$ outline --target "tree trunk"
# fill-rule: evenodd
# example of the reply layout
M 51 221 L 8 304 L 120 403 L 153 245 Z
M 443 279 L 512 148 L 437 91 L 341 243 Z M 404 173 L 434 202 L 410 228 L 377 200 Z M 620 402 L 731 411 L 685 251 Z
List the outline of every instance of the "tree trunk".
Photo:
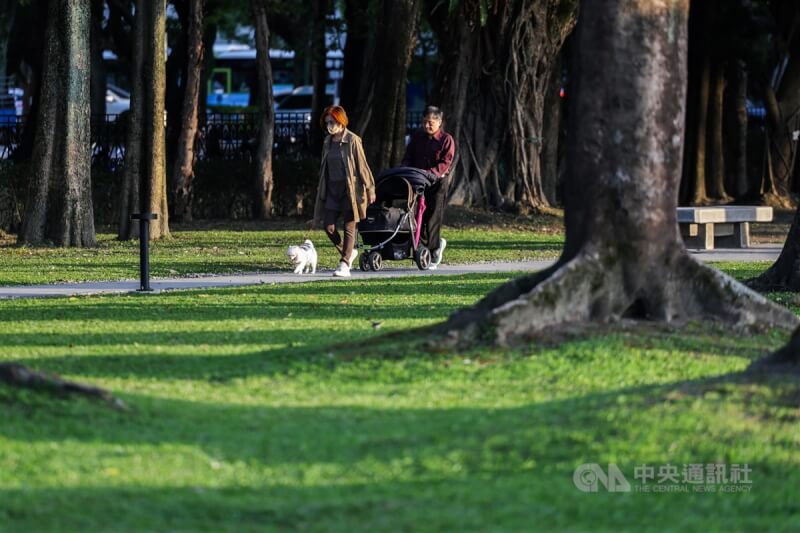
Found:
M 696 120 L 695 124 L 690 126 L 696 128 L 694 152 L 694 193 L 692 199 L 692 205 L 706 205 L 710 203 L 706 187 L 706 157 L 708 113 L 708 107 L 710 92 L 710 59 L 704 50 L 703 65 L 700 75 L 700 83 L 697 96 L 698 102 Z
M 675 66 L 686 65 L 688 0 L 597 0 L 583 4 L 577 38 L 576 81 L 571 102 L 565 194 L 566 241 L 562 255 L 554 266 L 536 275 L 521 277 L 496 289 L 471 308 L 456 313 L 438 329 L 442 336 L 436 342 L 444 346 L 464 346 L 484 339 L 504 346 L 542 335 L 545 330 L 573 323 L 605 323 L 623 318 L 667 322 L 716 319 L 742 327 L 765 323 L 784 328 L 794 328 L 799 321 L 788 309 L 772 303 L 727 276 L 691 257 L 685 250 L 678 230 L 676 209 L 681 168 L 686 82 L 686 71 Z
M 254 213 L 257 218 L 267 219 L 271 216 L 272 208 L 272 195 L 274 187 L 274 180 L 272 164 L 272 148 L 274 140 L 274 115 L 272 85 L 272 72 L 269 57 L 269 46 L 270 30 L 268 25 L 267 10 L 264 0 L 251 0 L 251 8 L 256 27 L 257 71 L 258 81 L 257 85 L 258 95 L 257 99 L 260 112 L 259 136 L 254 163 L 254 181 L 255 191 Z M 311 123 L 312 129 L 317 125 Z
M 77 0 L 51 0 L 48 7 L 44 62 L 45 68 L 41 89 L 34 151 L 33 172 L 23 223 L 19 237 L 20 243 L 38 243 L 48 240 L 59 246 L 95 246 L 95 234 L 91 193 L 90 104 L 90 9 L 87 3 Z
M 106 111 L 106 71 L 103 59 L 103 34 L 102 27 L 104 15 L 104 0 L 92 0 L 91 5 L 91 36 L 90 40 L 91 46 L 91 114 L 99 117 L 105 115 Z
M 171 0 L 178 19 L 180 28 L 175 37 L 165 64 L 165 106 L 167 119 L 166 134 L 166 162 L 172 169 L 180 156 L 177 153 L 183 126 L 183 110 L 187 79 L 190 59 L 187 54 L 189 45 L 190 17 L 190 0 Z M 169 199 L 171 205 L 175 203 L 174 192 L 174 182 L 169 182 L 170 194 Z
M 560 95 L 562 79 L 562 55 L 559 54 L 553 66 L 549 84 L 545 97 L 542 134 L 543 138 L 542 155 L 542 182 L 544 197 L 549 205 L 557 205 L 558 201 L 557 195 L 559 170 L 558 165 L 559 160 L 558 149 L 561 126 L 561 109 L 562 99 Z
M 143 12 L 137 9 L 134 16 L 131 43 L 131 78 L 130 105 L 126 131 L 125 154 L 120 195 L 120 215 L 118 231 L 118 239 L 123 240 L 138 238 L 138 224 L 133 224 L 130 218 L 132 214 L 141 210 L 142 174 L 142 148 L 144 133 L 143 127 L 145 95 L 143 79 L 143 69 L 146 32 Z
M 368 78 L 364 72 L 367 62 L 366 58 L 371 50 L 369 43 L 374 33 L 370 33 L 371 25 L 369 16 L 370 0 L 346 0 L 344 14 L 347 26 L 347 35 L 344 49 L 343 72 L 340 91 L 341 95 L 340 102 L 347 112 L 350 119 L 355 123 L 359 118 L 357 111 L 360 102 L 359 97 L 360 86 Z
M 342 105 L 346 110 L 351 121 L 349 129 L 363 136 L 371 121 L 376 81 L 381 71 L 381 65 L 375 58 L 379 55 L 378 46 L 381 25 L 374 23 L 382 0 L 346 0 L 346 15 L 348 26 L 348 33 L 345 52 L 345 61 L 342 85 Z M 350 26 L 355 28 L 351 39 Z
M 401 161 L 405 150 L 406 120 L 406 87 L 408 70 L 416 43 L 416 35 L 422 7 L 422 0 L 383 0 L 380 15 L 380 28 L 373 67 L 378 75 L 375 81 L 375 93 L 370 122 L 364 134 L 367 140 L 365 144 L 367 158 L 371 168 L 377 171 L 395 166 Z
M 565 39 L 575 25 L 577 4 L 568 0 L 550 1 L 515 0 L 498 4 L 488 13 L 481 13 L 476 3 L 462 2 L 457 10 L 448 13 L 445 6 L 431 0 L 428 4 L 432 11 L 431 24 L 439 39 L 442 60 L 435 92 L 445 109 L 448 128 L 454 135 L 460 156 L 458 170 L 451 188 L 450 203 L 467 204 L 480 203 L 499 207 L 509 203 L 523 210 L 548 206 L 543 190 L 541 168 L 542 128 L 546 93 L 553 63 Z
M 192 207 L 194 172 L 195 153 L 194 149 L 198 126 L 198 108 L 204 50 L 203 45 L 203 18 L 204 0 L 190 0 L 187 33 L 187 56 L 185 90 L 181 112 L 181 127 L 178 142 L 172 180 L 175 202 L 173 214 L 179 220 L 192 221 Z
M 169 236 L 166 173 L 165 118 L 165 92 L 166 78 L 165 74 L 166 56 L 166 0 L 143 0 L 145 14 L 147 22 L 147 38 L 145 44 L 145 56 L 143 76 L 146 99 L 144 109 L 145 134 L 143 140 L 143 164 L 145 183 L 144 206 L 148 212 L 157 214 L 158 218 L 150 223 L 150 238 L 154 240 Z
M 326 18 L 329 8 L 329 0 L 312 0 L 312 30 L 311 34 L 312 78 L 313 89 L 311 111 L 311 149 L 313 154 L 321 151 L 325 132 L 319 127 L 321 115 L 326 105 L 326 89 L 328 72 L 326 62 Z
M 745 61 L 737 60 L 735 66 L 735 84 L 733 92 L 734 100 L 732 118 L 730 159 L 734 165 L 729 167 L 729 172 L 733 195 L 737 198 L 749 197 L 750 189 L 747 168 L 747 150 L 748 128 L 747 103 L 747 84 L 748 76 Z
M 731 199 L 726 192 L 724 184 L 725 174 L 723 129 L 725 78 L 725 66 L 717 60 L 714 65 L 712 76 L 713 80 L 711 85 L 713 88 L 710 92 L 710 107 L 709 118 L 710 130 L 708 149 L 710 153 L 709 172 L 707 176 L 709 196 L 717 203 L 728 203 Z
M 794 132 L 800 129 L 800 59 L 795 54 L 788 58 L 787 68 L 777 90 L 769 86 L 766 91 L 767 131 L 768 146 L 767 157 L 767 166 L 763 188 L 764 202 L 777 207 L 794 207 L 795 203 L 790 195 L 791 177 L 793 173 L 797 151 L 797 142 L 794 138 Z M 795 40 L 800 43 L 800 36 Z
M 16 5 L 18 0 L 0 0 L 0 81 L 8 75 L 7 63 L 8 47 L 10 37 L 15 18 Z
M 129 220 L 131 211 L 139 209 L 143 212 L 155 213 L 158 218 L 150 223 L 150 238 L 154 240 L 169 236 L 169 218 L 167 202 L 165 147 L 165 102 L 166 0 L 142 0 L 137 6 L 134 28 L 133 65 L 131 110 L 125 161 L 126 167 L 123 182 L 123 193 L 119 236 L 123 239 L 131 238 L 134 231 Z M 135 202 L 138 193 L 139 202 Z

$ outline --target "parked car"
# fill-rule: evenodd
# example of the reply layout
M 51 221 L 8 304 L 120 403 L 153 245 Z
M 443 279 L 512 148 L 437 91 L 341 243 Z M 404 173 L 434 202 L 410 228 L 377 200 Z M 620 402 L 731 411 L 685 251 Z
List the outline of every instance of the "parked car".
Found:
M 108 118 L 113 121 L 116 117 L 116 116 L 130 109 L 130 93 L 116 86 L 108 84 L 106 92 L 106 114 L 115 116 Z
M 287 95 L 276 99 L 275 110 L 278 113 L 303 113 L 307 115 L 306 121 L 310 121 L 310 117 L 313 93 L 313 87 L 308 85 L 303 86 L 299 86 L 294 89 Z M 326 88 L 325 106 L 337 104 L 339 99 L 335 94 L 335 87 L 329 84 Z

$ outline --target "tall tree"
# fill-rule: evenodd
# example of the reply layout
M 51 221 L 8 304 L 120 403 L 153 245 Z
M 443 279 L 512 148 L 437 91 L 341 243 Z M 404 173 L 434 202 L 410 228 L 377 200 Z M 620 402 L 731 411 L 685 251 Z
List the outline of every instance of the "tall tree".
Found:
M 369 122 L 364 132 L 365 137 L 370 140 L 366 145 L 367 158 L 371 166 L 378 170 L 395 166 L 402 160 L 405 148 L 406 120 L 406 87 L 408 71 L 416 43 L 416 37 L 422 8 L 423 0 L 382 0 L 379 4 L 375 50 L 373 57 L 373 71 L 376 75 L 374 82 L 374 97 Z
M 142 157 L 142 145 L 145 129 L 143 124 L 145 96 L 144 84 L 142 77 L 144 58 L 146 31 L 143 10 L 137 9 L 132 16 L 130 68 L 131 77 L 130 106 L 127 118 L 124 165 L 122 173 L 122 184 L 120 190 L 120 203 L 118 227 L 118 237 L 121 241 L 138 237 L 138 225 L 131 222 L 130 215 L 143 208 L 141 204 L 143 162 Z
M 103 0 L 91 0 L 91 35 L 90 39 L 91 53 L 91 113 L 94 115 L 104 115 L 106 111 L 106 71 L 103 56 L 103 51 L 105 47 L 103 28 L 105 1 Z
M 256 28 L 257 98 L 260 119 L 259 123 L 257 147 L 254 162 L 254 213 L 257 218 L 266 219 L 271 216 L 272 208 L 272 195 L 274 187 L 274 180 L 272 164 L 272 148 L 274 140 L 274 116 L 272 83 L 273 79 L 269 55 L 270 30 L 268 21 L 266 0 L 251 0 L 251 8 Z
M 577 0 L 514 0 L 498 3 L 481 0 L 462 0 L 448 12 L 446 3 L 428 0 L 430 23 L 439 38 L 441 62 L 433 98 L 443 106 L 448 130 L 454 135 L 460 154 L 458 172 L 451 187 L 451 202 L 464 204 L 481 203 L 495 206 L 512 205 L 522 209 L 537 209 L 548 205 L 542 182 L 541 157 L 545 102 L 551 71 L 563 43 L 576 22 Z
M 91 196 L 90 103 L 90 5 L 82 0 L 50 0 L 48 4 L 44 59 L 44 72 L 41 87 L 34 153 L 33 171 L 19 243 L 36 243 L 48 240 L 60 246 L 92 246 L 96 243 Z
M 775 2 L 773 11 L 778 28 L 776 38 L 778 45 L 778 59 L 772 78 L 766 87 L 765 98 L 767 117 L 767 162 L 762 190 L 765 202 L 780 207 L 794 207 L 795 203 L 790 195 L 791 183 L 797 156 L 797 141 L 794 134 L 800 127 L 800 56 L 797 52 L 800 48 L 800 6 L 795 2 Z
M 131 238 L 136 232 L 129 220 L 131 212 L 136 209 L 157 214 L 158 218 L 151 223 L 150 239 L 159 239 L 169 235 L 169 219 L 167 201 L 165 144 L 165 104 L 166 0 L 140 0 L 136 6 L 133 44 L 131 109 L 125 160 L 119 236 L 123 239 Z
M 623 318 L 668 322 L 714 319 L 742 326 L 766 323 L 793 329 L 799 321 L 788 309 L 773 303 L 688 254 L 679 235 L 676 210 L 682 154 L 686 76 L 687 30 L 688 0 L 597 0 L 583 4 L 577 37 L 576 79 L 571 102 L 567 165 L 565 180 L 565 216 L 566 238 L 562 255 L 554 266 L 542 272 L 513 280 L 490 293 L 473 307 L 456 313 L 440 328 L 443 344 L 458 345 L 484 338 L 503 345 L 526 340 L 548 328 L 571 323 L 605 323 Z
M 312 133 L 311 138 L 312 151 L 316 153 L 321 150 L 323 138 L 323 130 L 317 126 L 326 104 L 327 67 L 326 24 L 329 7 L 329 0 L 312 0 L 311 48 L 312 80 L 313 91 L 312 95 L 311 114 Z
M 204 26 L 203 19 L 205 0 L 190 0 L 187 33 L 187 57 L 185 89 L 181 111 L 181 125 L 172 178 L 172 185 L 175 201 L 172 213 L 180 220 L 192 220 L 192 206 L 195 156 L 194 146 L 198 128 L 199 99 L 204 51 L 203 36 Z

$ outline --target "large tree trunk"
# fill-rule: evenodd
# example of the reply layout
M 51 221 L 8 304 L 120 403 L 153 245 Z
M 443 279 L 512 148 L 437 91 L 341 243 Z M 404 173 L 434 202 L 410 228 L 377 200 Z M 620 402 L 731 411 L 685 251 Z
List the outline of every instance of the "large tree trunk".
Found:
M 260 112 L 259 137 L 254 162 L 254 185 L 255 191 L 254 213 L 257 218 L 266 219 L 271 216 L 272 208 L 272 195 L 274 187 L 274 180 L 272 164 L 272 149 L 274 138 L 274 115 L 272 85 L 272 72 L 269 57 L 269 44 L 270 30 L 268 25 L 267 10 L 264 0 L 251 0 L 251 7 L 256 26 L 257 72 L 258 81 L 257 85 L 258 95 L 257 99 Z M 317 126 L 312 123 L 312 128 Z
M 511 204 L 522 210 L 542 208 L 548 205 L 543 189 L 541 170 L 542 128 L 546 93 L 553 64 L 567 35 L 572 31 L 576 18 L 576 3 L 568 0 L 515 0 L 498 4 L 490 12 L 482 14 L 478 3 L 462 2 L 457 10 L 448 13 L 445 5 L 431 1 L 427 4 L 432 10 L 431 23 L 439 38 L 442 61 L 434 93 L 445 108 L 447 127 L 455 137 L 459 153 L 458 170 L 451 188 L 451 203 L 501 206 Z
M 203 18 L 204 0 L 190 0 L 187 33 L 187 56 L 185 90 L 181 112 L 181 126 L 176 153 L 172 183 L 175 201 L 173 215 L 179 220 L 192 221 L 192 207 L 194 172 L 195 153 L 194 149 L 198 126 L 198 110 L 204 50 L 203 43 Z
M 345 14 L 348 26 L 348 32 L 345 51 L 341 104 L 346 110 L 351 122 L 349 129 L 362 136 L 371 121 L 376 81 L 381 71 L 381 65 L 374 58 L 379 54 L 378 47 L 380 26 L 376 24 L 373 19 L 381 0 L 346 0 L 346 9 Z M 353 27 L 353 33 L 349 30 Z
M 341 95 L 340 102 L 347 112 L 349 117 L 354 124 L 351 128 L 359 121 L 360 114 L 358 110 L 360 102 L 359 93 L 362 82 L 366 82 L 369 76 L 365 76 L 366 58 L 372 50 L 368 43 L 375 33 L 370 31 L 371 27 L 369 15 L 370 0 L 346 0 L 344 14 L 347 26 L 347 35 L 344 50 L 344 59 L 340 93 Z
M 19 237 L 20 243 L 38 243 L 48 240 L 60 246 L 94 246 L 95 236 L 91 191 L 90 106 L 90 9 L 88 3 L 77 0 L 50 0 L 47 15 L 44 62 L 45 68 L 41 90 L 34 151 L 33 174 L 22 227 Z
M 406 120 L 406 90 L 407 76 L 416 42 L 417 31 L 423 0 L 383 0 L 380 15 L 380 23 L 374 69 L 379 74 L 375 82 L 375 90 L 370 122 L 364 134 L 368 141 L 365 145 L 367 158 L 371 167 L 377 171 L 395 166 L 401 161 L 405 150 Z
M 136 10 L 133 22 L 131 44 L 131 67 L 130 72 L 131 78 L 130 105 L 126 131 L 125 154 L 120 193 L 120 215 L 118 229 L 118 239 L 123 240 L 138 238 L 138 224 L 133 224 L 130 218 L 133 213 L 138 212 L 141 208 L 142 176 L 142 145 L 144 133 L 143 125 L 145 96 L 144 85 L 142 77 L 143 69 L 146 30 L 142 11 Z
M 327 71 L 326 58 L 327 53 L 326 44 L 326 18 L 329 8 L 329 0 L 312 0 L 312 30 L 311 35 L 312 83 L 313 87 L 311 113 L 311 147 L 312 153 L 320 153 L 325 132 L 319 126 L 322 113 L 327 104 L 326 99 Z
M 566 241 L 562 255 L 554 266 L 536 275 L 521 277 L 496 289 L 473 307 L 456 313 L 440 329 L 443 345 L 465 345 L 481 339 L 504 345 L 529 339 L 549 328 L 572 323 L 606 323 L 624 318 L 668 322 L 717 319 L 740 327 L 764 323 L 790 329 L 799 323 L 794 314 L 690 256 L 685 250 L 678 230 L 676 210 L 682 154 L 686 81 L 686 65 L 688 0 L 597 0 L 583 4 L 576 44 L 579 50 L 575 72 L 577 77 L 571 102 L 565 194 Z

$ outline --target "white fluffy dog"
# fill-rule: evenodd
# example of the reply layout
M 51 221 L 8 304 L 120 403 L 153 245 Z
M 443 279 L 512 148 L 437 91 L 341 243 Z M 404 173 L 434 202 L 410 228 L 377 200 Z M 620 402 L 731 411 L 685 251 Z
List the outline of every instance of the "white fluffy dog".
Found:
M 302 274 L 307 270 L 313 274 L 316 273 L 317 259 L 317 253 L 311 240 L 306 239 L 302 245 L 296 246 L 289 246 L 287 250 L 287 255 L 291 262 L 296 266 L 294 270 L 294 274 Z

